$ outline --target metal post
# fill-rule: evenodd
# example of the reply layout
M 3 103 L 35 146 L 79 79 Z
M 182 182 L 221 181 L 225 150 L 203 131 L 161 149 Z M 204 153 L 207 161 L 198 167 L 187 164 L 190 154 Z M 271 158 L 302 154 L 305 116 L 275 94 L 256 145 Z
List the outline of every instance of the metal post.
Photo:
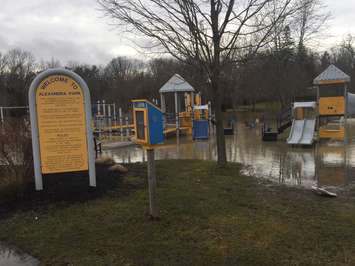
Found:
M 101 105 L 99 99 L 97 102 L 97 113 L 94 118 L 96 123 L 96 128 L 99 134 L 99 139 L 101 139 L 101 125 L 102 127 L 101 122 Z
M 101 114 L 100 107 L 100 102 L 98 99 L 97 104 L 97 115 L 100 115 Z
M 102 100 L 103 116 L 106 117 L 106 107 L 105 100 Z
M 123 128 L 122 113 L 122 108 L 119 108 L 119 122 L 120 128 L 121 142 L 123 139 Z
M 111 140 L 112 134 L 112 123 L 111 108 L 111 104 L 109 104 L 107 105 L 108 109 L 108 123 L 109 137 Z
M 113 112 L 114 126 L 117 126 L 117 118 L 116 109 L 116 105 L 117 104 L 113 103 Z
M 127 115 L 125 119 L 126 125 L 126 136 L 128 139 L 129 135 L 129 121 Z
M 102 124 L 103 131 L 104 133 L 104 131 L 107 126 L 107 122 L 106 118 L 107 120 L 106 113 L 106 105 L 105 100 L 102 100 L 102 107 L 103 111 L 102 109 L 103 119 L 102 117 L 103 126 Z
M 165 130 L 166 124 L 166 110 L 165 101 L 164 94 L 162 93 L 160 93 L 161 101 L 161 108 L 163 115 L 163 127 Z
M 178 93 L 176 92 L 174 93 L 175 99 L 175 111 L 176 127 L 176 136 L 179 137 L 179 115 L 178 100 Z
M 191 92 L 191 97 L 190 95 L 191 99 L 191 107 L 193 108 L 195 104 L 194 97 L 194 92 Z
M 150 212 L 150 216 L 153 218 L 158 218 L 159 216 L 159 212 L 157 203 L 156 184 L 156 170 L 155 166 L 154 149 L 147 149 L 147 158 L 148 164 L 147 162 L 148 168 L 148 184 L 149 194 Z
M 195 106 L 194 99 L 194 92 L 191 92 L 190 96 L 191 114 L 191 125 L 192 129 L 191 130 L 193 131 L 194 123 L 194 117 L 195 119 L 194 115 L 195 111 L 194 113 L 194 104 Z M 193 136 L 193 132 L 192 133 Z

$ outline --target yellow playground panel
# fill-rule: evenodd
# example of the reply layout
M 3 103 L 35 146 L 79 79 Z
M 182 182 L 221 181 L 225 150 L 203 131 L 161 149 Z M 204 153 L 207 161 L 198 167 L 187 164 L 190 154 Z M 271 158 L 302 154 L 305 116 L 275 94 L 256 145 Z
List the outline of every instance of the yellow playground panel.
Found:
M 322 127 L 319 128 L 319 137 L 322 139 L 329 139 L 340 140 L 344 140 L 345 136 L 345 131 L 344 126 L 340 126 L 339 129 L 330 129 Z
M 344 96 L 341 96 L 337 97 L 320 97 L 319 100 L 319 115 L 343 115 L 345 112 L 345 98 Z
M 179 115 L 180 126 L 183 127 L 192 127 L 192 121 L 191 112 L 187 111 L 183 112 L 180 112 Z
M 208 115 L 209 115 L 208 109 L 198 109 L 199 106 L 202 106 L 201 103 L 202 102 L 200 93 L 193 95 L 189 93 L 185 93 L 184 97 L 185 99 L 185 111 L 179 112 L 179 119 L 180 131 L 182 131 L 187 134 L 192 134 L 192 130 L 193 126 L 192 122 L 193 120 L 208 119 Z M 173 128 L 168 128 L 165 130 L 165 134 L 169 135 L 174 131 L 177 129 Z M 194 99 L 192 102 L 192 97 L 194 97 Z

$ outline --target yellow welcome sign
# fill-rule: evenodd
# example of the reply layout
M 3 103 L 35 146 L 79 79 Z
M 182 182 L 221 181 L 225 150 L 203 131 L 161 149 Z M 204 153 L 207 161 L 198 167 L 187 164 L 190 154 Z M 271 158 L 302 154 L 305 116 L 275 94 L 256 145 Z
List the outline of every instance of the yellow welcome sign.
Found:
M 49 174 L 82 171 L 89 171 L 91 186 L 96 186 L 93 137 L 90 125 L 91 121 L 91 108 L 89 91 L 85 82 L 77 75 L 69 70 L 61 69 L 52 69 L 44 72 L 37 76 L 31 85 L 29 96 L 31 124 L 36 186 L 37 191 L 43 189 L 42 174 Z
M 39 133 L 39 137 L 41 164 L 42 173 L 46 174 L 50 173 L 54 173 L 78 171 L 88 170 L 88 160 L 86 136 L 85 114 L 83 90 L 72 78 L 61 75 L 54 75 L 46 78 L 39 85 L 36 91 L 37 113 Z

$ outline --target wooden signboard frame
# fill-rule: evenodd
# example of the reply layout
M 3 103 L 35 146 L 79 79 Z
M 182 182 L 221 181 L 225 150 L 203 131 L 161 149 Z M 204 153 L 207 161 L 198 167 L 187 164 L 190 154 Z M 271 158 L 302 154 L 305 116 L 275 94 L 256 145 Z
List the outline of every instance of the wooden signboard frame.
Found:
M 42 174 L 46 174 L 81 171 L 89 171 L 89 185 L 96 187 L 95 159 L 93 135 L 91 125 L 91 103 L 89 90 L 85 82 L 80 76 L 69 70 L 59 68 L 57 69 L 49 69 L 39 74 L 33 81 L 29 90 L 29 100 L 32 140 L 35 180 L 35 184 L 36 190 L 43 190 L 43 181 Z

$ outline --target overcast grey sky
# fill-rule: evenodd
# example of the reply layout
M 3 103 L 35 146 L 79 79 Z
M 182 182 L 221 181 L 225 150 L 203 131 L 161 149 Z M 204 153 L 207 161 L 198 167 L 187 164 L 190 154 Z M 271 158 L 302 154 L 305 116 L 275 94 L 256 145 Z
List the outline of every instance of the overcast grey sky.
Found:
M 32 52 L 38 60 L 49 60 L 53 57 L 65 63 L 71 61 L 93 64 L 105 64 L 112 58 L 119 55 L 135 56 L 136 52 L 131 43 L 126 40 L 119 32 L 109 25 L 109 20 L 103 17 L 95 0 L 0 0 L 0 52 L 5 52 L 12 48 L 20 48 Z M 336 44 L 347 34 L 355 34 L 355 0 L 323 0 L 332 14 L 332 19 L 329 24 L 327 35 L 332 36 L 322 40 L 322 47 L 329 47 Z

